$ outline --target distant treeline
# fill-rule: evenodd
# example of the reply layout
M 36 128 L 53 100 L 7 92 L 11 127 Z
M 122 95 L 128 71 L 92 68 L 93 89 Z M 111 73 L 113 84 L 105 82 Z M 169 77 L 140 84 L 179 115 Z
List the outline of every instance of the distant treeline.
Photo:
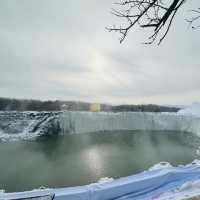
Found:
M 42 111 L 46 110 L 47 111 L 60 110 L 60 105 L 58 101 L 47 101 L 29 100 L 22 100 L 14 99 L 4 98 L 0 98 L 0 110 L 7 111 L 14 111 L 12 110 L 19 111 Z
M 29 100 L 24 100 L 5 98 L 0 98 L 0 110 L 3 111 L 59 111 L 63 110 L 80 111 L 88 111 L 90 110 L 90 106 L 91 104 L 86 102 L 66 101 L 57 101 L 59 100 L 53 101 L 49 101 Z M 105 104 L 101 104 L 101 111 L 112 112 L 121 112 L 126 111 L 126 112 L 130 111 L 135 112 L 176 112 L 180 109 L 176 107 L 171 107 L 155 105 L 149 104 L 151 105 L 125 105 L 113 106 Z
M 180 108 L 174 107 L 162 106 L 150 104 L 146 105 L 126 105 L 112 106 L 112 111 L 115 112 L 120 112 L 124 111 L 129 112 L 127 111 L 138 112 L 176 112 L 181 109 Z

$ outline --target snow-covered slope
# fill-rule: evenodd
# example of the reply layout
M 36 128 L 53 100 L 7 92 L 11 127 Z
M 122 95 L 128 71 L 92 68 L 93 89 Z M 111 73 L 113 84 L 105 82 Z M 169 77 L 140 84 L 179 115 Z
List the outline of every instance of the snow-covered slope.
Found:
M 34 138 L 40 135 L 47 134 L 52 134 L 59 131 L 59 114 L 61 113 L 55 112 L 0 112 L 0 140 L 7 141 L 13 140 L 28 139 Z
M 200 199 L 200 180 L 195 180 L 197 181 L 189 181 L 183 184 L 179 187 L 173 189 L 173 190 L 166 192 L 155 198 L 153 199 L 156 200 L 196 200 Z
M 200 103 L 193 103 L 193 104 L 185 108 L 180 110 L 179 112 L 178 110 L 178 114 L 183 115 L 191 115 L 200 117 Z

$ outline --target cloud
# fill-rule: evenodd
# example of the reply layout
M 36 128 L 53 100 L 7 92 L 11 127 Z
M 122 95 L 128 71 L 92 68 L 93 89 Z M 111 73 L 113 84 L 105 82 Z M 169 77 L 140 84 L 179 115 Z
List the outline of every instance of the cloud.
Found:
M 187 30 L 187 25 L 184 20 L 188 7 L 183 8 L 180 12 L 175 24 L 166 39 L 161 46 L 147 46 L 139 43 L 145 41 L 145 34 L 140 30 L 132 30 L 123 44 L 119 44 L 116 33 L 109 33 L 105 30 L 105 26 L 111 25 L 118 20 L 109 14 L 109 10 L 112 6 L 113 0 L 102 0 L 70 1 L 60 0 L 56 1 L 50 0 L 21 0 L 20 3 L 16 0 L 10 1 L 2 0 L 0 4 L 0 96 L 23 98 L 46 99 L 57 99 L 93 101 L 115 103 L 135 103 L 186 104 L 199 100 L 200 92 L 199 88 L 200 84 L 200 80 L 198 76 L 200 72 L 199 53 L 200 44 L 198 32 Z M 189 6 L 195 7 L 195 3 Z

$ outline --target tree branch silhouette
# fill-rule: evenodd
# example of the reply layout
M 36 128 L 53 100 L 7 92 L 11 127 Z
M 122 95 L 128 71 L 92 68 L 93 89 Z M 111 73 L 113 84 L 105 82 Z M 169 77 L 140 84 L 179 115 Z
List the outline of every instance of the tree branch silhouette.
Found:
M 148 41 L 144 44 L 153 44 L 156 40 L 159 45 L 162 42 L 168 33 L 172 25 L 174 19 L 177 13 L 180 8 L 187 0 L 121 0 L 120 2 L 116 2 L 115 5 L 119 7 L 118 9 L 112 9 L 111 13 L 117 17 L 127 20 L 126 21 L 125 25 L 108 27 L 106 29 L 111 32 L 114 31 L 120 33 L 120 44 L 124 41 L 128 34 L 131 29 L 137 26 L 141 28 L 151 29 L 152 31 L 151 35 L 148 37 Z M 192 25 L 200 19 L 200 8 L 191 11 L 195 16 L 190 19 L 185 20 L 195 29 L 199 27 L 198 25 Z
M 190 10 L 191 13 L 192 11 L 192 17 L 190 19 L 186 19 L 186 20 L 189 24 L 189 27 L 190 25 L 193 29 L 197 29 L 200 28 L 200 25 L 197 23 L 200 22 L 200 8 L 195 9 L 197 10 Z

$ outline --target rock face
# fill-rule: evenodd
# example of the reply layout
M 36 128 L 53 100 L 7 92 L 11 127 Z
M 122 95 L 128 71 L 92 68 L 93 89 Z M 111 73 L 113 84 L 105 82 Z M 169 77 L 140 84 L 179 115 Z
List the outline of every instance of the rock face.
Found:
M 164 113 L 156 113 L 134 112 L 123 112 L 119 113 L 105 112 L 100 112 L 96 113 L 90 112 L 76 112 L 67 111 L 63 112 L 0 112 L 0 140 L 6 141 L 23 139 L 21 140 L 36 138 L 37 136 L 53 134 L 65 134 L 69 133 L 72 134 L 77 133 L 77 134 L 93 132 L 109 131 L 122 130 L 149 130 L 156 131 L 160 130 L 173 131 L 182 131 L 195 133 L 195 134 L 200 136 L 200 117 L 180 115 L 176 114 Z
M 10 140 L 29 139 L 34 138 L 41 135 L 48 134 L 55 134 L 60 132 L 60 128 L 59 117 L 60 113 L 58 112 L 0 112 L 0 140 Z

